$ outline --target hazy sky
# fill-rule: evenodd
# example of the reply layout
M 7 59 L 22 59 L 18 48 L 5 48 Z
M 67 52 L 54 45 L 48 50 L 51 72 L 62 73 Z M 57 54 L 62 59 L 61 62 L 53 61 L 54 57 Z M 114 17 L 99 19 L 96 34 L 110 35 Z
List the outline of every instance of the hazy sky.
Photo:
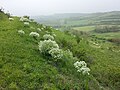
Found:
M 28 16 L 37 15 L 46 15 L 58 13 L 86 13 L 97 12 L 114 11 L 120 11 L 120 0 L 0 0 L 0 7 L 2 6 L 4 8 L 14 15 L 30 15 Z

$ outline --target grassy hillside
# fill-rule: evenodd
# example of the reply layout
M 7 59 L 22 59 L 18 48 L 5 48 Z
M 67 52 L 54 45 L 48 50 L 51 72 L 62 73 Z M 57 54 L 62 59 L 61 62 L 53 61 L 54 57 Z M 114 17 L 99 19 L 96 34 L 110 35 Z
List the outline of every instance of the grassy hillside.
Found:
M 78 90 L 82 89 L 84 84 L 82 83 L 84 79 L 80 78 L 79 74 L 74 67 L 74 62 L 78 59 L 73 58 L 73 56 L 69 56 L 72 54 L 67 51 L 65 51 L 71 47 L 72 46 L 68 46 L 68 42 L 71 45 L 77 45 L 75 38 L 54 29 L 49 27 L 44 26 L 35 22 L 30 22 L 30 26 L 26 26 L 21 22 L 19 17 L 11 17 L 15 20 L 9 20 L 7 16 L 4 13 L 0 12 L 0 17 L 2 17 L 2 20 L 0 20 L 0 70 L 0 89 L 3 90 L 9 89 L 22 90 L 36 89 L 37 90 L 68 90 L 72 89 L 74 90 Z M 58 44 L 59 44 L 60 48 L 66 52 L 64 55 L 64 59 L 60 61 L 56 62 L 50 56 L 46 56 L 42 55 L 38 49 L 38 42 L 43 40 L 43 35 L 47 33 L 52 33 L 56 34 L 56 38 L 55 39 Z M 94 79 L 91 73 L 89 83 L 94 83 L 90 85 L 89 84 L 89 89 L 93 90 L 100 89 L 100 87 L 98 83 L 95 78 Z M 35 38 L 29 36 L 30 31 L 35 31 L 39 33 L 40 37 L 35 39 Z M 18 30 L 24 30 L 25 34 L 22 35 L 18 33 Z M 38 27 L 39 29 L 45 28 L 40 32 L 36 31 Z M 83 59 L 86 57 L 80 57 Z
M 10 21 L 8 17 L 4 13 L 0 12 L 0 89 L 3 90 L 9 89 L 22 90 L 27 90 L 31 89 L 40 90 L 119 90 L 120 82 L 120 67 L 119 69 L 120 63 L 119 64 L 120 56 L 120 52 L 119 54 L 120 47 L 115 44 L 108 42 L 104 42 L 104 40 L 99 40 L 98 37 L 94 36 L 82 36 L 78 37 L 71 34 L 67 32 L 61 32 L 55 29 L 48 26 L 45 26 L 32 21 L 29 26 L 24 26 L 24 22 L 18 21 L 21 19 L 18 17 L 11 17 L 15 19 L 11 21 Z M 41 53 L 38 46 L 40 41 L 44 41 L 43 35 L 46 35 L 44 34 L 48 34 L 52 35 L 55 34 L 54 39 L 64 54 L 62 59 L 56 59 L 52 58 L 50 54 L 46 53 Z M 88 65 L 88 66 L 91 70 L 89 75 L 88 76 L 80 74 L 73 65 L 76 61 L 85 61 Z M 37 32 L 40 36 L 36 38 L 35 37 L 31 37 L 29 36 L 30 32 Z M 26 33 L 24 34 L 20 34 L 19 35 L 18 30 L 22 30 Z M 38 31 L 37 28 L 41 28 L 41 31 Z

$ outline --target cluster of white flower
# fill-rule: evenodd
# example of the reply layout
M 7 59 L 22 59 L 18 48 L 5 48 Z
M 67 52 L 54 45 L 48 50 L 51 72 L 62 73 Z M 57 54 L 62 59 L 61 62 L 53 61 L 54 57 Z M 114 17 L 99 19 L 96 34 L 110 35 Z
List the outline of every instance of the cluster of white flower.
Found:
M 18 33 L 21 35 L 26 33 L 22 30 L 18 30 Z
M 88 68 L 86 63 L 83 61 L 78 62 L 78 61 L 74 63 L 74 65 L 78 72 L 81 72 L 84 76 L 85 74 L 89 75 L 89 73 L 90 69 Z
M 32 32 L 28 35 L 34 37 L 39 37 L 39 34 L 36 32 Z
M 9 18 L 10 22 L 11 21 L 15 20 L 13 18 Z
M 82 67 L 79 72 L 82 72 L 83 75 L 87 75 L 85 74 L 89 75 L 89 73 L 90 69 L 87 67 Z
M 24 22 L 25 27 L 26 26 L 29 26 L 29 22 Z
M 27 19 L 29 18 L 21 17 L 19 21 L 26 22 L 31 22 L 31 20 Z
M 54 48 L 50 50 L 49 53 L 54 59 L 61 59 L 63 56 L 63 51 L 61 49 L 57 48 Z
M 49 34 L 46 34 L 43 36 L 44 40 L 50 40 L 48 39 L 54 40 L 54 37 Z
M 45 54 L 49 54 L 49 51 L 54 48 L 59 48 L 58 44 L 56 42 L 49 39 L 49 40 L 40 41 L 39 44 L 39 49 L 41 53 Z

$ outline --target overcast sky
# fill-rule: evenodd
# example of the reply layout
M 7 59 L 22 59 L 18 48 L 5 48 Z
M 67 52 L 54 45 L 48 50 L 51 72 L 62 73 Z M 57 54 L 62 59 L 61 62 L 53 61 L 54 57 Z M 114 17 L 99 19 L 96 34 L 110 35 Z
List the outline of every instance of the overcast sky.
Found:
M 60 13 L 87 13 L 98 12 L 115 11 L 120 11 L 120 0 L 0 0 L 0 8 L 1 6 L 14 15 L 19 15 L 17 16 L 26 15 L 32 16 L 39 15 L 46 15 Z

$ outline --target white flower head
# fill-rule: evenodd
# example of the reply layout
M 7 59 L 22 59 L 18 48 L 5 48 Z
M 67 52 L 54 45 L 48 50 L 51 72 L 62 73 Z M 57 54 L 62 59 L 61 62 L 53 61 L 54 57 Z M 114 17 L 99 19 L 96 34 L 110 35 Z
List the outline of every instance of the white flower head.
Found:
M 46 34 L 43 36 L 44 40 L 50 40 L 48 39 L 54 40 L 54 37 L 49 34 Z
M 86 61 L 79 61 L 81 62 L 78 61 L 74 63 L 75 68 L 80 68 L 84 66 L 85 67 L 88 65 L 84 62 Z
M 26 22 L 31 22 L 31 20 L 27 19 L 29 18 L 21 17 L 19 21 Z
M 89 75 L 89 73 L 90 69 L 88 68 L 86 63 L 84 62 L 86 61 L 79 61 L 81 62 L 78 61 L 74 63 L 74 66 L 77 70 L 77 72 L 81 72 L 84 76 L 85 74 Z
M 22 30 L 18 30 L 18 33 L 21 35 L 26 33 Z
M 40 41 L 39 44 L 39 48 L 40 52 L 44 54 L 48 54 L 51 49 L 55 48 L 59 48 L 58 44 L 56 42 L 49 39 L 49 40 Z
M 25 27 L 26 26 L 29 26 L 29 22 L 24 22 Z
M 39 37 L 39 34 L 36 32 L 32 32 L 28 35 L 34 37 Z
M 15 19 L 13 18 L 9 18 L 10 21 L 13 21 Z
M 90 69 L 87 67 L 83 67 L 79 70 L 81 71 L 83 75 L 88 74 L 89 76 Z
M 63 56 L 63 51 L 61 49 L 57 48 L 54 48 L 50 50 L 49 53 L 54 59 L 61 59 Z

